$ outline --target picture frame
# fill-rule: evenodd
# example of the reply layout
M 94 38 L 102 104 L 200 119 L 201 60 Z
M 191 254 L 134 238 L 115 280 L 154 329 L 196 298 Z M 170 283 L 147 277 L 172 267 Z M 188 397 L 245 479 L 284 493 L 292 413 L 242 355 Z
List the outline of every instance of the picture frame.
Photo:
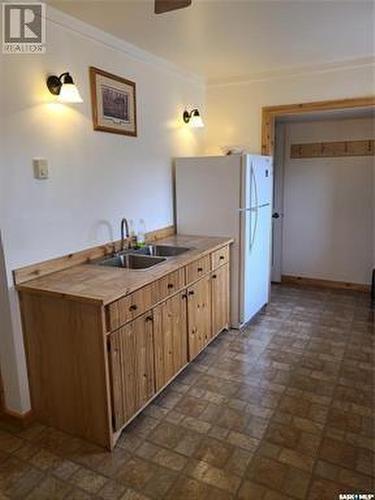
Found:
M 129 80 L 94 67 L 89 67 L 93 126 L 94 130 L 137 137 L 136 89 L 136 83 Z

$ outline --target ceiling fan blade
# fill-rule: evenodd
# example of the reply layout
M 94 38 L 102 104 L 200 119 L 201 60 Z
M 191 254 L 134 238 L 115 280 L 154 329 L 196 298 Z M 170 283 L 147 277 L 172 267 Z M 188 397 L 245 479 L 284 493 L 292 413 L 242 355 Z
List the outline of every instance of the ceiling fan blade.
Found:
M 156 14 L 160 14 L 166 12 L 183 8 L 190 6 L 192 2 L 192 0 L 155 0 L 155 10 L 154 10 Z

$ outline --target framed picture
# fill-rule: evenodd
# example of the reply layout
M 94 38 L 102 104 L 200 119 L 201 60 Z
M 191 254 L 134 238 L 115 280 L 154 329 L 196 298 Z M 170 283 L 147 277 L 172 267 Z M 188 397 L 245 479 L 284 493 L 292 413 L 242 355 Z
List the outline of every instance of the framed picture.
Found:
M 90 81 L 92 105 L 93 126 L 94 130 L 102 131 L 131 136 L 137 136 L 136 101 L 136 87 L 135 83 L 123 78 L 109 73 L 94 67 L 90 67 Z

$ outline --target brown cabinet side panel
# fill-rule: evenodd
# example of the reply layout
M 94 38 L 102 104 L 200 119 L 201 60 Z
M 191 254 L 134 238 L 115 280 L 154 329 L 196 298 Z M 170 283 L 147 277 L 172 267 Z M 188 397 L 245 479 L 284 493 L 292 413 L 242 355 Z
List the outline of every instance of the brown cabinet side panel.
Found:
M 211 277 L 207 275 L 188 289 L 188 334 L 189 356 L 190 361 L 196 357 L 209 341 L 211 337 Z
M 212 292 L 212 336 L 215 336 L 225 328 L 228 328 L 229 320 L 229 264 L 226 264 L 213 272 L 211 276 Z
M 155 393 L 154 359 L 153 338 L 153 323 L 151 313 L 139 318 L 126 325 L 116 332 L 110 333 L 109 340 L 111 345 L 109 355 L 111 368 L 113 413 L 115 417 L 115 430 L 119 429 L 138 412 Z
M 80 436 L 104 446 L 111 447 L 110 426 L 110 413 L 108 393 L 108 375 L 106 363 L 106 348 L 103 330 L 103 314 L 100 306 L 70 301 L 66 299 L 23 293 L 20 295 L 24 334 L 33 413 L 38 420 L 67 432 Z
M 155 364 L 156 390 L 158 391 L 171 380 L 176 373 L 187 363 L 187 322 L 186 291 L 185 291 L 169 299 L 154 309 L 154 332 Z

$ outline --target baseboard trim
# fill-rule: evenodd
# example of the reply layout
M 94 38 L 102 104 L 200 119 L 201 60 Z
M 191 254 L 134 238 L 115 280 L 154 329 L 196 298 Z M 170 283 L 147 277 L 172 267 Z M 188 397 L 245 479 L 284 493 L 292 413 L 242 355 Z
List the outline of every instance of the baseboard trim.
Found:
M 3 409 L 0 413 L 0 420 L 7 422 L 11 424 L 19 426 L 23 428 L 27 427 L 33 420 L 33 415 L 32 410 L 26 411 L 28 412 L 22 413 L 17 412 L 7 409 Z
M 370 285 L 364 284 L 338 281 L 304 277 L 287 275 L 282 275 L 281 282 L 285 284 L 291 284 L 303 286 L 313 286 L 322 288 L 341 289 L 356 291 L 364 293 L 370 293 Z

